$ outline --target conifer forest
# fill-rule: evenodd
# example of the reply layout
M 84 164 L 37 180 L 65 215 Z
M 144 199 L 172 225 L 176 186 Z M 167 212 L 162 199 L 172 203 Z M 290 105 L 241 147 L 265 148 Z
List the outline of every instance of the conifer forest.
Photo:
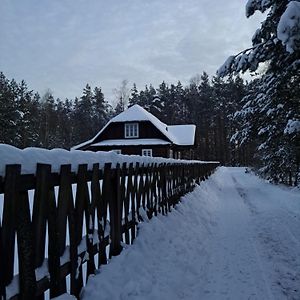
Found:
M 114 115 L 135 104 L 139 104 L 167 124 L 195 124 L 197 128 L 196 134 L 197 146 L 195 150 L 195 158 L 200 160 L 219 161 L 224 165 L 253 167 L 260 175 L 273 182 L 294 185 L 299 185 L 300 169 L 300 40 L 299 1 L 289 1 L 247 1 L 246 16 L 250 17 L 257 11 L 266 12 L 264 20 L 253 36 L 251 47 L 229 57 L 214 77 L 201 71 L 186 84 L 179 82 L 167 83 L 163 81 L 157 86 L 149 84 L 140 89 L 124 80 L 120 88 L 116 89 L 116 101 L 115 106 L 108 102 L 100 86 L 93 87 L 83 82 L 82 94 L 72 99 L 58 99 L 50 90 L 43 94 L 34 91 L 34 87 L 27 86 L 25 79 L 19 83 L 0 72 L 0 142 L 10 144 L 20 148 L 30 147 L 57 148 L 69 149 L 73 146 L 93 137 Z M 243 77 L 244 72 L 248 72 L 253 76 Z

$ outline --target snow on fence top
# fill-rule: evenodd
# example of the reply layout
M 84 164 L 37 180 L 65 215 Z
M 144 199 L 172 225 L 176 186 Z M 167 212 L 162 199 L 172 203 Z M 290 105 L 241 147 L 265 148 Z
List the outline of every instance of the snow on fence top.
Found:
M 100 152 L 82 151 L 76 150 L 70 151 L 62 149 L 55 149 L 49 150 L 41 148 L 26 148 L 22 150 L 10 145 L 4 144 L 0 144 L 0 176 L 5 176 L 5 166 L 11 164 L 21 164 L 21 174 L 35 174 L 37 163 L 50 164 L 53 172 L 59 172 L 61 165 L 71 164 L 73 172 L 77 172 L 78 164 L 88 164 L 88 168 L 91 169 L 94 163 L 99 163 L 101 168 L 106 163 L 112 163 L 112 167 L 115 167 L 117 163 L 121 164 L 126 163 L 138 163 L 146 165 L 155 163 L 159 164 L 164 163 L 208 163 L 203 161 L 179 160 L 155 157 L 151 157 L 132 155 L 122 155 L 111 152 L 106 152 L 98 151 Z

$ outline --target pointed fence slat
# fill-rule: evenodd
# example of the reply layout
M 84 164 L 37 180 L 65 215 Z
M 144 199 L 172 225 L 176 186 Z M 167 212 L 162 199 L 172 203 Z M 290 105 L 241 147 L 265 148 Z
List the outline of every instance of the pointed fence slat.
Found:
M 34 239 L 35 261 L 35 268 L 39 267 L 42 265 L 45 258 L 45 249 L 46 231 L 47 217 L 48 203 L 49 179 L 51 172 L 51 166 L 49 165 L 37 164 L 37 172 L 36 174 L 37 178 L 36 187 L 34 195 L 33 214 L 32 220 L 34 233 Z
M 131 189 L 131 185 L 129 188 L 129 175 L 127 171 L 128 171 L 126 164 L 127 163 L 123 163 L 122 169 L 121 172 L 121 188 L 120 186 L 121 194 L 121 200 L 122 204 L 121 204 L 124 209 L 124 223 L 125 239 L 125 243 L 130 245 L 129 222 L 128 218 L 129 214 L 129 203 L 130 199 L 129 194 L 129 189 Z M 126 181 L 126 176 L 127 178 L 127 184 Z M 125 175 L 127 174 L 128 176 Z
M 91 184 L 91 197 L 87 212 L 88 212 L 87 221 L 87 250 L 88 254 L 87 269 L 87 280 L 89 275 L 94 274 L 95 272 L 96 267 L 94 257 L 94 240 L 95 220 L 96 204 L 99 200 L 100 198 L 99 173 L 99 164 L 94 164 L 93 166 Z
M 60 281 L 60 266 L 59 243 L 59 230 L 57 221 L 58 217 L 58 211 L 56 206 L 56 202 L 54 188 L 52 185 L 49 191 L 48 208 L 48 234 L 49 238 L 48 247 L 48 265 L 50 276 L 50 298 L 58 296 L 66 291 L 66 285 Z
M 122 226 L 121 221 L 122 223 L 122 213 L 120 179 L 121 173 L 119 164 L 117 164 L 116 168 L 113 173 L 111 171 L 110 186 L 109 209 L 110 215 L 110 236 L 111 240 L 110 249 L 110 254 L 109 252 L 110 257 L 119 255 L 122 250 L 121 241 L 122 229 L 121 231 Z
M 19 268 L 19 286 L 21 294 L 21 299 L 29 299 L 31 296 L 36 294 L 36 281 L 34 263 L 33 233 L 31 220 L 30 213 L 29 203 L 28 192 L 22 192 L 18 201 L 17 206 L 17 236 L 18 246 Z
M 137 216 L 136 210 L 137 208 L 136 202 L 137 196 L 138 184 L 139 164 L 140 163 L 136 163 L 135 168 L 134 170 L 132 163 L 129 168 L 129 174 L 133 175 L 134 179 L 133 178 L 133 183 L 130 191 L 131 201 L 131 216 L 133 227 L 132 225 L 131 236 L 131 243 L 132 243 L 136 236 L 136 232 Z
M 77 182 L 77 186 L 75 204 L 75 215 L 76 225 L 75 240 L 75 244 L 77 247 L 77 252 L 81 251 L 81 245 L 86 251 L 86 241 L 83 236 L 83 223 L 85 215 L 85 211 L 87 210 L 89 201 L 89 195 L 87 183 L 87 164 L 83 164 L 78 166 Z M 77 267 L 75 279 L 76 281 L 76 296 L 78 296 L 81 289 L 83 285 L 83 278 L 82 261 L 81 257 L 77 259 Z
M 4 269 L 4 283 L 6 286 L 10 284 L 13 278 L 14 274 L 14 253 L 15 243 L 16 221 L 16 217 L 17 203 L 19 196 L 18 190 L 21 167 L 20 165 L 10 165 L 6 167 L 6 173 L 4 185 L 4 203 L 3 207 L 2 230 L 3 259 Z
M 98 224 L 98 240 L 99 238 L 98 253 L 99 257 L 98 262 L 98 268 L 103 264 L 107 263 L 106 249 L 105 238 L 105 230 L 107 222 L 107 197 L 103 195 L 108 195 L 109 191 L 107 186 L 107 180 L 109 180 L 109 178 L 104 178 L 108 176 L 105 171 L 108 167 L 106 163 L 104 170 L 104 176 L 102 173 L 102 190 L 99 183 L 99 190 L 97 191 L 99 199 L 96 203 L 97 218 Z M 98 180 L 101 178 L 100 177 L 96 179 Z

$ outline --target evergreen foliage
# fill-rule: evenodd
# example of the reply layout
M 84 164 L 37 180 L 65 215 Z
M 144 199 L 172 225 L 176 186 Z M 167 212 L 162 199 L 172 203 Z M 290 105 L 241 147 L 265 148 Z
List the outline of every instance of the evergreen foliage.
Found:
M 235 121 L 240 124 L 240 129 L 232 136 L 232 141 L 242 146 L 250 142 L 257 145 L 257 158 L 259 162 L 259 172 L 272 181 L 293 184 L 299 184 L 300 170 L 300 104 L 299 91 L 300 75 L 299 71 L 300 61 L 300 1 L 276 0 L 271 1 L 249 0 L 246 7 L 246 14 L 248 18 L 258 10 L 263 12 L 269 9 L 265 20 L 252 38 L 252 47 L 234 56 L 229 57 L 217 73 L 222 76 L 234 73 L 249 71 L 255 71 L 261 63 L 265 63 L 265 72 L 256 80 L 252 82 L 246 97 L 242 100 L 243 108 L 235 114 Z
M 113 110 L 104 97 L 101 88 L 97 87 L 93 89 L 90 85 L 86 85 L 80 98 L 60 100 L 54 98 L 52 92 L 48 91 L 43 95 L 29 91 L 24 81 L 18 84 L 13 80 L 9 81 L 1 72 L 0 101 L 4 104 L 0 106 L 1 122 L 1 142 L 15 145 L 19 147 L 38 146 L 48 148 L 61 147 L 67 149 L 91 138 L 101 129 L 112 116 L 119 113 L 120 104 Z M 207 74 L 203 72 L 203 75 L 185 87 L 179 82 L 169 85 L 164 81 L 155 89 L 151 84 L 139 91 L 134 83 L 128 100 L 128 105 L 139 104 L 167 124 L 196 124 L 197 146 L 195 153 L 195 158 L 205 160 L 221 160 L 223 164 L 240 163 L 241 156 L 233 157 L 229 141 L 231 133 L 237 130 L 236 125 L 232 120 L 232 114 L 239 105 L 240 101 L 243 96 L 245 85 L 241 79 L 225 81 L 214 77 L 211 81 Z M 129 94 L 125 83 L 118 90 L 123 93 L 124 100 Z
M 252 158 L 250 152 L 245 155 L 245 148 L 235 153 L 231 147 L 230 138 L 232 133 L 236 132 L 238 123 L 233 121 L 233 116 L 236 110 L 240 108 L 241 100 L 245 94 L 246 85 L 239 76 L 234 81 L 231 77 L 226 81 L 215 77 L 210 81 L 208 74 L 204 72 L 197 80 L 193 79 L 189 85 L 185 87 L 179 82 L 175 85 L 173 84 L 169 85 L 165 82 L 161 83 L 156 90 L 151 85 L 143 90 L 138 91 L 134 83 L 129 100 L 130 105 L 139 104 L 167 124 L 195 124 L 197 127 L 196 133 L 197 147 L 195 150 L 195 158 L 203 160 L 216 160 L 220 161 L 224 164 L 247 164 Z
M 14 145 L 21 148 L 30 147 L 37 147 L 52 148 L 59 147 L 68 149 L 73 146 L 95 135 L 106 123 L 110 119 L 112 112 L 111 107 L 104 98 L 101 88 L 95 86 L 94 90 L 87 84 L 83 91 L 82 96 L 73 100 L 67 99 L 63 100 L 59 99 L 55 99 L 50 89 L 42 96 L 28 89 L 27 85 L 24 80 L 19 84 L 14 80 L 8 80 L 2 72 L 0 72 L 0 142 Z

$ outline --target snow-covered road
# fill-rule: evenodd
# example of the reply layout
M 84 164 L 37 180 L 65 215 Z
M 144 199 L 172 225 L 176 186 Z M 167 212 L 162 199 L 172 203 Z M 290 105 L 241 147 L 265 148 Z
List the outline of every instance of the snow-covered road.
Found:
M 300 191 L 271 185 L 251 174 L 246 174 L 244 168 L 227 168 L 221 167 L 206 181 L 196 188 L 194 192 L 184 197 L 183 201 L 167 217 L 161 216 L 154 218 L 148 223 L 141 224 L 138 237 L 133 245 L 124 249 L 120 256 L 113 258 L 108 265 L 101 268 L 100 273 L 90 279 L 82 294 L 84 299 L 163 299 L 167 300 L 186 299 L 231 299 L 235 300 L 250 299 L 300 299 Z

